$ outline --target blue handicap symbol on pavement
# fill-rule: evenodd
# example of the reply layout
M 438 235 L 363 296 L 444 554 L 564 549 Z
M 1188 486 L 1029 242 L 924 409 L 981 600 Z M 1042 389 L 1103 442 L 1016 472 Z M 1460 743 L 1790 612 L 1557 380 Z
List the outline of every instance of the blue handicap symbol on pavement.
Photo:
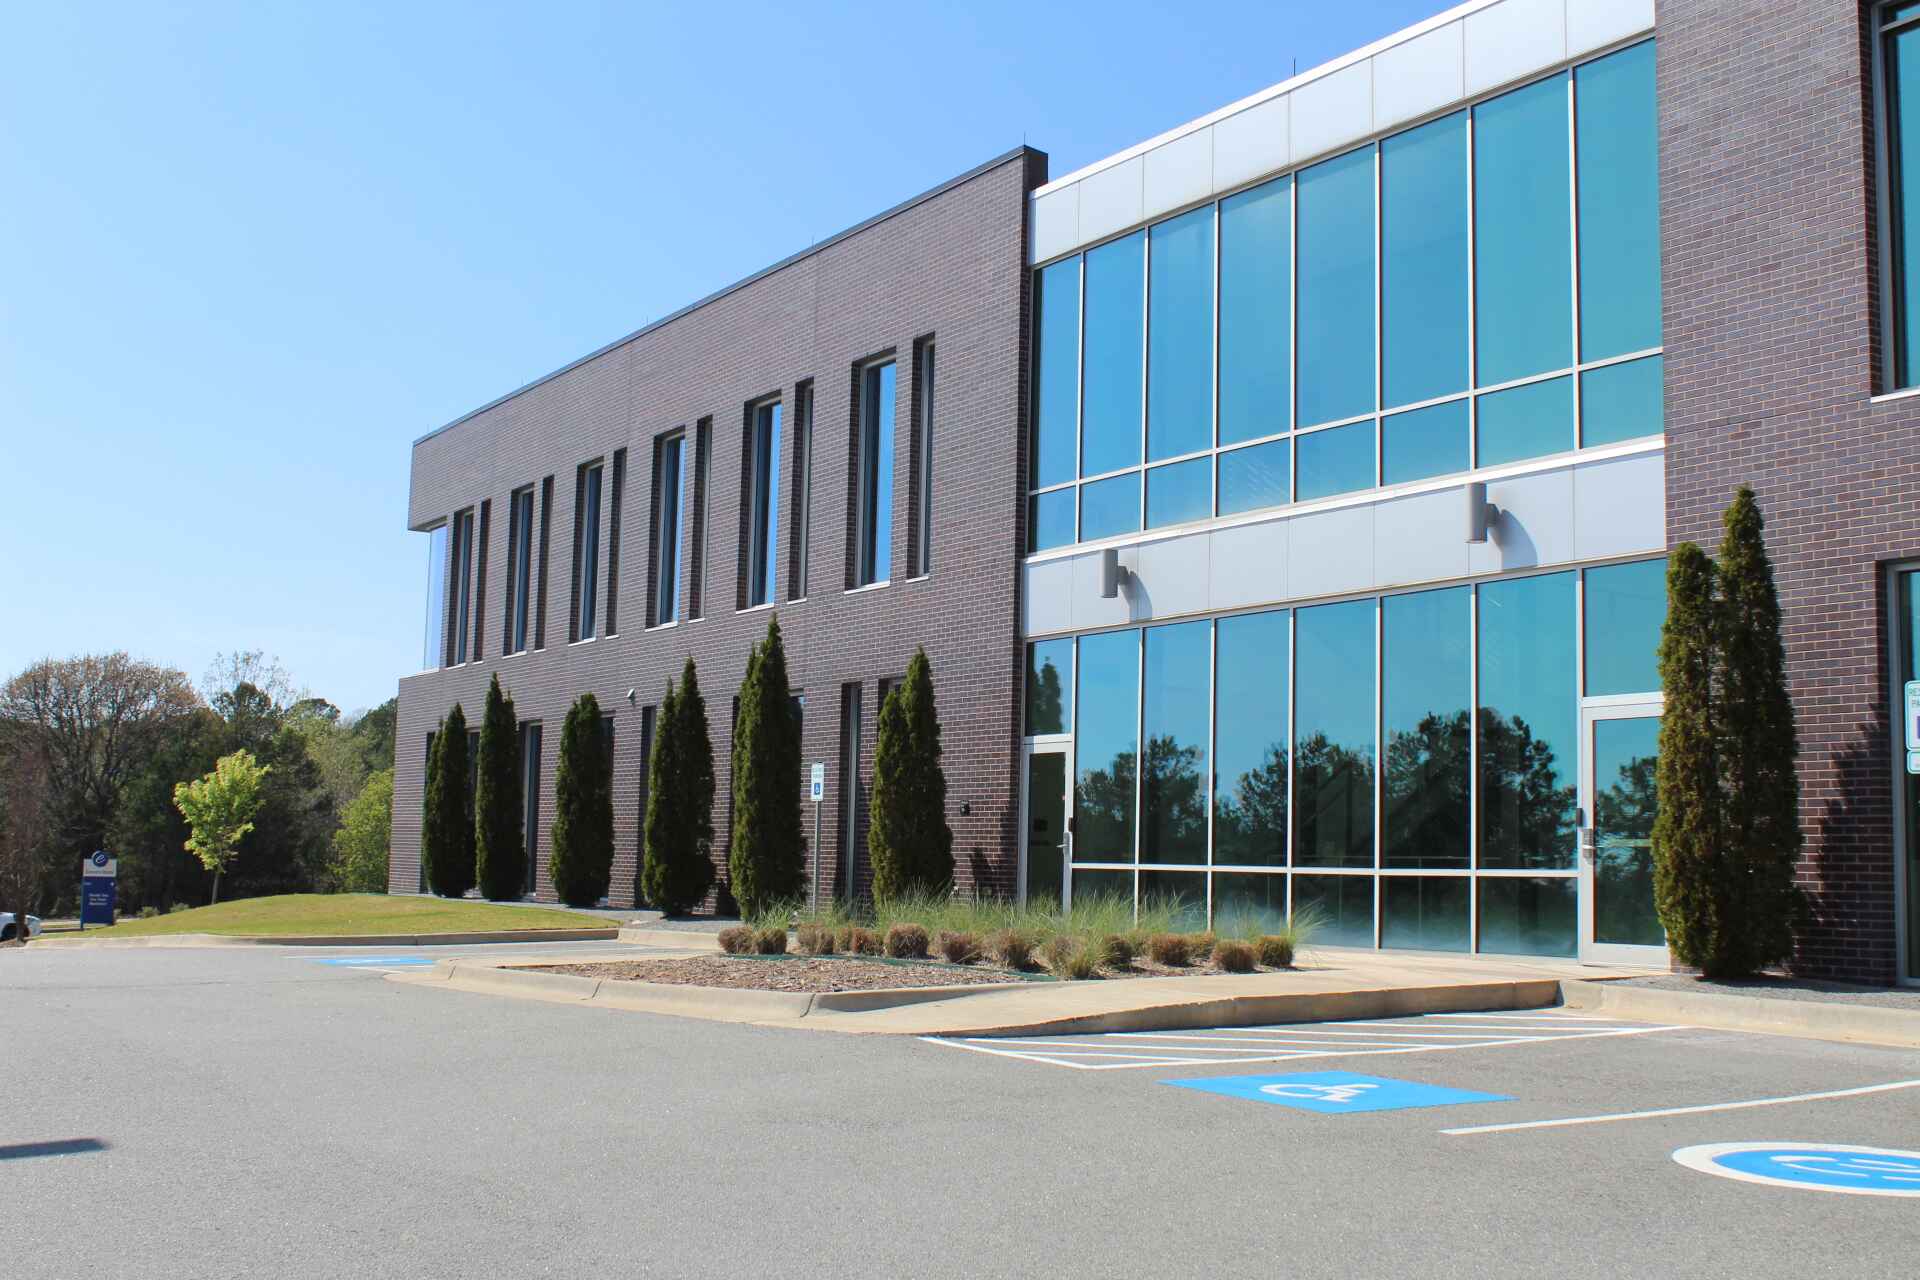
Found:
M 1512 1100 L 1504 1096 L 1338 1071 L 1195 1078 L 1162 1081 L 1167 1084 L 1326 1114 L 1338 1114 Z
M 435 962 L 429 956 L 377 956 L 371 957 L 353 956 L 349 957 L 306 957 L 313 962 L 331 966 L 350 967 L 397 967 L 428 966 Z
M 1685 1167 L 1727 1178 L 1767 1185 L 1858 1194 L 1920 1198 L 1920 1152 L 1821 1143 L 1748 1142 L 1698 1145 L 1675 1151 L 1673 1158 Z

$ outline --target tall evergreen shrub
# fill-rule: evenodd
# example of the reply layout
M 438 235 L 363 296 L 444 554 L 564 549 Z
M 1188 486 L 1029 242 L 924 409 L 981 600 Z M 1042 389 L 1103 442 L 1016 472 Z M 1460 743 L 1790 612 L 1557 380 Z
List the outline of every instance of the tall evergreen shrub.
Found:
M 479 766 L 475 800 L 476 876 L 483 896 L 491 900 L 519 899 L 525 893 L 526 863 L 519 729 L 514 704 L 504 695 L 496 672 L 488 690 L 478 746 Z
M 946 785 L 941 759 L 940 731 L 930 664 L 922 647 L 910 662 L 903 682 L 889 692 L 880 713 L 868 841 L 876 899 L 885 900 L 912 893 L 945 894 L 950 890 L 953 876 L 952 834 L 945 817 Z
M 668 915 L 684 915 L 700 904 L 714 881 L 712 809 L 715 789 L 712 752 L 704 703 L 691 657 L 687 658 L 678 690 L 671 684 L 658 714 L 649 766 L 648 800 L 644 829 L 644 850 L 639 887 L 640 898 Z
M 610 756 L 597 699 L 590 693 L 581 695 L 570 708 L 563 725 L 556 777 L 556 810 L 551 832 L 550 876 L 558 897 L 569 906 L 592 906 L 608 894 L 613 853 L 613 828 Z
M 425 813 L 423 819 L 421 847 L 430 889 L 441 897 L 462 897 L 475 886 L 475 849 L 474 808 L 469 790 L 468 731 L 462 707 L 457 703 L 440 725 L 429 757 Z
M 806 848 L 800 814 L 801 729 L 793 713 L 789 679 L 781 634 L 776 617 L 770 620 L 765 640 L 753 648 L 741 692 L 732 753 L 734 817 L 729 860 L 732 893 L 745 917 L 781 901 L 798 900 L 806 888 Z

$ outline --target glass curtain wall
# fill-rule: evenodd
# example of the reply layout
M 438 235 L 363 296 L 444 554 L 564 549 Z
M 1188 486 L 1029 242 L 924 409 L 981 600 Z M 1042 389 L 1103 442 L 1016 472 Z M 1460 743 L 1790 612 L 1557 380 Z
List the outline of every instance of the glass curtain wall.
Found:
M 1662 410 L 1655 47 L 1649 39 L 1041 267 L 1037 269 L 1030 551 L 1465 472 L 1661 433 Z
M 1324 943 L 1559 956 L 1576 954 L 1578 729 L 1584 668 L 1587 696 L 1658 691 L 1656 652 L 1664 617 L 1663 558 L 1034 642 L 1027 651 L 1027 735 L 1074 735 L 1072 891 L 1179 900 L 1190 919 L 1228 923 L 1313 916 Z

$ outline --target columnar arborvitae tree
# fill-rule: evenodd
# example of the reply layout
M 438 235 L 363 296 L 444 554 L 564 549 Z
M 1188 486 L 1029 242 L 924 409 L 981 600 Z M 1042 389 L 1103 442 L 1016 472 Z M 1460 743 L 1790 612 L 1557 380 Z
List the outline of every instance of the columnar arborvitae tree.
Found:
M 613 852 L 613 828 L 610 754 L 597 699 L 590 693 L 581 695 L 570 708 L 563 725 L 556 776 L 555 818 L 551 830 L 550 876 L 557 896 L 569 906 L 593 906 L 609 893 Z
M 873 868 L 875 897 L 882 900 L 908 893 L 942 894 L 950 890 L 953 876 L 952 834 L 945 817 L 946 785 L 941 759 L 940 733 L 930 666 L 922 647 L 910 662 L 903 682 L 890 691 L 881 709 L 870 810 L 869 852 Z
M 489 687 L 478 746 L 478 779 L 475 799 L 476 875 L 483 897 L 494 900 L 517 899 L 525 894 L 526 860 L 522 805 L 520 739 L 514 703 L 504 695 L 496 672 Z
M 745 916 L 777 902 L 799 900 L 806 885 L 806 849 L 800 815 L 801 729 L 792 711 L 790 683 L 777 617 L 770 621 L 765 641 L 753 648 L 742 688 L 732 752 L 734 817 L 729 859 L 731 891 Z
M 687 658 L 679 688 L 671 684 L 658 713 L 649 768 L 648 799 L 644 830 L 644 852 L 638 887 L 640 899 L 669 915 L 684 915 L 700 904 L 715 879 L 712 860 L 714 773 L 705 709 L 692 659 Z
M 1659 807 L 1653 830 L 1656 907 L 1673 954 L 1684 963 L 1698 966 L 1723 928 L 1718 891 L 1723 833 L 1715 728 L 1715 566 L 1698 546 L 1689 542 L 1676 546 L 1668 558 L 1667 611 L 1659 653 L 1664 708 L 1660 726 L 1656 783 Z
M 475 886 L 475 849 L 474 808 L 469 790 L 468 731 L 462 707 L 457 703 L 440 725 L 430 754 L 421 847 L 431 891 L 444 897 L 462 897 Z
M 1657 781 L 1660 808 L 1654 831 L 1656 901 L 1674 958 L 1712 977 L 1746 976 L 1789 955 L 1795 902 L 1794 867 L 1803 841 L 1798 821 L 1797 736 L 1787 689 L 1778 600 L 1763 540 L 1763 521 L 1751 490 L 1742 486 L 1724 517 L 1725 531 L 1718 568 L 1694 544 L 1683 544 L 1670 556 L 1668 617 L 1660 651 L 1664 704 Z
M 1796 897 L 1793 872 L 1804 841 L 1798 819 L 1797 736 L 1786 677 L 1780 606 L 1763 537 L 1764 521 L 1751 488 L 1742 486 L 1725 514 L 1718 578 L 1720 601 L 1720 773 L 1724 798 L 1727 890 L 1738 926 L 1700 967 L 1713 973 L 1748 974 L 1785 958 L 1791 951 L 1791 928 Z

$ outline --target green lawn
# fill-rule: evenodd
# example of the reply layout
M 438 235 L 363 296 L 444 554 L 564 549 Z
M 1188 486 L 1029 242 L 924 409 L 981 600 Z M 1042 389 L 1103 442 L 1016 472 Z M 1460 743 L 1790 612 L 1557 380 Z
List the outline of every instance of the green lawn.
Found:
M 198 933 L 225 935 L 335 935 L 422 934 L 496 930 L 613 927 L 614 920 L 567 911 L 469 901 L 370 894 L 298 894 L 245 899 L 144 919 L 126 917 L 114 926 L 58 936 L 80 938 Z

